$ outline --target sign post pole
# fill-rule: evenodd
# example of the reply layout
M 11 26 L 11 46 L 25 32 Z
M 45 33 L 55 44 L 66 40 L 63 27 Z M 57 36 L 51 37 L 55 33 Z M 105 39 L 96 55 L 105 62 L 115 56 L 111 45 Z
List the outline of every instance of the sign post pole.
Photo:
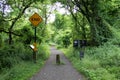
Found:
M 34 30 L 35 35 L 33 36 L 35 36 L 34 41 L 35 50 L 36 48 L 36 39 L 37 41 L 36 36 L 36 26 L 35 28 L 35 32 Z M 33 55 L 34 63 L 36 63 L 36 49 L 35 51 L 34 49 Z
M 37 41 L 36 36 L 36 26 L 35 29 L 35 40 L 34 40 L 36 44 L 36 39 Z
M 34 13 L 29 19 L 29 20 L 32 24 L 34 27 L 34 44 L 32 45 L 30 45 L 33 50 L 33 57 L 34 63 L 36 63 L 36 59 L 37 47 L 36 45 L 38 44 L 36 44 L 37 40 L 36 42 L 37 38 L 36 33 L 36 29 L 39 24 L 40 23 L 41 23 L 43 19 L 42 20 L 41 16 L 38 15 L 40 14 Z

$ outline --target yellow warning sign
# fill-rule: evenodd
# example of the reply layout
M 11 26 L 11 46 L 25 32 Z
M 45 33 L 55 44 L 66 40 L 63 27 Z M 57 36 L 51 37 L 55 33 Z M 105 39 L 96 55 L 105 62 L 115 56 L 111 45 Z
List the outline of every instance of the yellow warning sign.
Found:
M 39 24 L 40 23 L 41 23 L 43 19 L 41 18 L 42 17 L 38 15 L 40 14 L 34 13 L 29 19 L 30 23 L 31 22 L 33 26 L 37 27 Z

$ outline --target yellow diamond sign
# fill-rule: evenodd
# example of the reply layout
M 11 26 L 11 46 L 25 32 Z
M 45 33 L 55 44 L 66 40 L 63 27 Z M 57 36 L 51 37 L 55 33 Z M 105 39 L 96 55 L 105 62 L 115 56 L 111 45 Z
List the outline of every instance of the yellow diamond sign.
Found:
M 43 19 L 42 20 L 41 16 L 38 15 L 40 14 L 34 13 L 29 19 L 29 20 L 32 24 L 32 25 L 36 27 L 37 25 L 38 27 L 39 23 L 41 23 Z

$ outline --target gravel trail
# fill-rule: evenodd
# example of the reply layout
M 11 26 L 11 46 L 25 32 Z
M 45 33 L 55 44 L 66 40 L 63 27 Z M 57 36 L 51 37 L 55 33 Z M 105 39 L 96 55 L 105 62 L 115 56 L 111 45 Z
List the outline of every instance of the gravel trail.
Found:
M 51 54 L 49 58 L 46 62 L 44 66 L 41 70 L 40 72 L 39 72 L 30 79 L 31 80 L 85 80 L 83 76 L 76 71 L 72 66 L 71 64 L 63 54 L 62 52 L 58 50 L 54 47 L 50 47 L 52 48 L 49 50 L 51 50 Z M 57 65 L 56 62 L 56 54 L 60 54 L 60 58 L 62 63 L 63 63 L 65 64 Z

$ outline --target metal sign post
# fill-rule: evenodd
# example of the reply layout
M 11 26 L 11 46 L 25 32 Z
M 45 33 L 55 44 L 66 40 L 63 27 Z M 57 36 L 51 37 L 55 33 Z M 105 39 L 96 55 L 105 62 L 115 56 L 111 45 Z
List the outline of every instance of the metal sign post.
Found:
M 80 40 L 80 49 L 81 47 L 80 54 L 80 59 L 81 61 L 83 57 L 84 58 L 85 47 L 87 43 L 87 40 Z
M 36 26 L 35 28 L 35 32 L 34 30 L 35 34 L 34 43 L 34 47 L 35 47 L 33 51 L 33 58 L 35 64 L 36 62 L 36 53 L 37 49 L 36 42 L 37 38 L 36 40 Z
M 79 50 L 80 61 L 83 57 L 84 59 L 84 54 L 86 43 L 87 45 L 87 40 L 74 40 L 73 45 L 73 47 L 77 50 Z M 75 57 L 75 54 L 74 55 Z
M 35 44 L 31 45 L 30 46 L 33 51 L 33 59 L 36 64 L 36 58 L 37 46 L 36 42 L 37 42 L 36 29 L 39 24 L 40 23 L 41 23 L 43 19 L 38 15 L 40 14 L 34 13 L 29 19 L 29 20 L 35 28 L 34 29 L 35 34 L 34 37 L 35 35 L 34 39 L 34 43 Z
M 34 30 L 34 43 L 36 44 L 37 41 L 35 40 L 37 40 L 36 29 L 38 27 L 35 27 Z

